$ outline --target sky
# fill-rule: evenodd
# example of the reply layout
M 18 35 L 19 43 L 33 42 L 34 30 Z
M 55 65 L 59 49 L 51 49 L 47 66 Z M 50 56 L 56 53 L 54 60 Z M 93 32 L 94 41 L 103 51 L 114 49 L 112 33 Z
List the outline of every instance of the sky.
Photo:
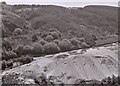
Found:
M 50 4 L 48 5 L 58 5 L 68 7 L 83 7 L 87 5 L 103 5 L 114 6 L 118 6 L 118 4 L 119 0 L 0 0 L 0 1 L 4 1 L 8 4 L 35 4 L 46 5 Z

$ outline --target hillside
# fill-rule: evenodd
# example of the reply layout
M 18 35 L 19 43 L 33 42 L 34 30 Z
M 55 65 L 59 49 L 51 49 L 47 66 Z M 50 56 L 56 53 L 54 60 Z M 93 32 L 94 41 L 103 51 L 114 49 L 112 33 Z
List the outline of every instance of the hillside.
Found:
M 3 21 L 4 19 L 5 21 L 4 16 L 8 17 L 8 19 L 10 23 L 14 23 L 13 27 L 14 29 L 15 25 L 18 27 L 24 28 L 29 27 L 29 28 L 32 27 L 34 32 L 34 29 L 38 29 L 38 28 L 46 31 L 47 30 L 50 28 L 56 28 L 66 36 L 68 34 L 67 31 L 70 30 L 74 31 L 75 33 L 75 37 L 80 37 L 82 36 L 88 38 L 86 37 L 90 37 L 91 40 L 92 38 L 91 34 L 92 35 L 94 35 L 98 37 L 105 35 L 118 34 L 118 9 L 117 7 L 103 6 L 87 6 L 83 8 L 79 8 L 75 9 L 62 7 L 61 6 L 45 5 L 18 5 L 10 6 L 12 5 L 7 5 L 7 7 L 5 6 L 2 7 L 6 8 L 2 10 L 3 14 Z M 13 16 L 15 17 L 17 17 L 13 19 Z M 10 8 L 10 10 L 6 9 L 9 8 Z M 18 16 L 20 18 L 18 19 L 17 18 Z M 9 15 L 9 16 L 7 15 L 8 13 Z M 19 20 L 20 21 L 15 21 L 18 20 Z M 86 35 L 87 33 L 88 35 L 88 36 Z M 94 33 L 95 32 L 97 33 Z
M 118 36 L 119 35 L 118 30 L 118 7 L 92 5 L 81 8 L 68 8 L 59 6 L 51 5 L 9 5 L 4 2 L 0 3 L 1 7 L 0 13 L 1 19 L 1 24 L 0 28 L 2 31 L 1 41 L 2 45 L 2 49 L 0 50 L 1 54 L 2 66 L 2 72 L 5 77 L 1 78 L 9 81 L 10 78 L 14 83 L 14 73 L 16 78 L 18 78 L 19 74 L 16 75 L 17 72 L 19 72 L 31 80 L 31 77 L 35 79 L 37 75 L 39 76 L 36 83 L 42 83 L 39 78 L 42 77 L 41 72 L 45 72 L 45 80 L 47 84 L 46 78 L 48 81 L 48 76 L 54 79 L 51 83 L 54 82 L 54 83 L 63 81 L 62 82 L 67 84 L 72 83 L 77 80 L 81 82 L 86 82 L 86 80 L 96 80 L 101 83 L 101 80 L 105 78 L 109 79 L 106 83 L 113 82 L 109 81 L 110 77 L 114 77 L 114 78 L 118 77 L 117 72 L 118 64 L 117 66 L 118 61 L 117 56 L 118 52 L 117 50 L 118 44 L 110 45 L 119 41 Z M 13 74 L 9 78 L 5 75 L 6 71 Z M 24 78 L 22 81 L 28 80 Z M 29 74 L 34 75 L 32 76 L 28 76 Z M 60 77 L 57 80 L 56 77 Z M 29 82 L 35 82 L 33 80 Z M 15 79 L 18 80 L 20 79 Z
M 59 26 L 55 27 L 61 30 L 63 30 L 65 31 L 71 28 L 72 29 L 76 29 L 80 28 L 80 25 L 83 25 L 87 27 L 88 26 L 92 27 L 93 25 L 93 28 L 96 27 L 107 30 L 108 32 L 112 31 L 117 32 L 118 13 L 118 9 L 117 7 L 103 6 L 87 6 L 83 8 L 74 9 L 70 8 L 66 8 L 57 6 L 53 6 L 49 5 L 51 6 L 47 5 L 49 6 L 40 6 L 24 8 L 24 5 L 22 9 L 16 9 L 16 14 L 18 11 L 18 14 L 28 20 L 31 20 L 35 18 L 36 17 L 43 17 L 44 21 L 43 22 L 47 21 L 46 20 L 46 16 L 48 20 L 50 18 L 52 17 L 50 16 L 54 17 L 53 21 L 53 25 L 57 25 L 57 22 L 54 22 L 54 19 L 56 19 L 60 18 L 60 20 L 66 22 L 64 23 L 66 24 L 61 26 L 65 27 L 61 29 L 61 27 Z M 67 24 L 71 27 L 66 28 L 66 26 L 64 25 L 68 25 Z M 58 23 L 59 25 L 59 22 Z M 43 25 L 44 27 L 44 24 Z

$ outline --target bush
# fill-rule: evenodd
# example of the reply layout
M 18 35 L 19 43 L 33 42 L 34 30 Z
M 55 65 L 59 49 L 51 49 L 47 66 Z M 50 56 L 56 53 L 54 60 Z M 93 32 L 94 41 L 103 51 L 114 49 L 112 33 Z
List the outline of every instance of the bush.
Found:
M 47 54 L 51 54 L 58 53 L 60 50 L 56 43 L 52 42 L 51 42 L 49 43 L 48 43 L 43 46 L 44 48 L 44 53 Z
M 61 51 L 63 52 L 68 51 L 72 49 L 72 46 L 69 40 L 65 39 L 61 41 L 59 41 L 58 45 Z
M 54 39 L 56 40 L 52 41 L 58 45 L 59 41 L 60 40 Z
M 79 38 L 80 43 L 81 42 L 84 42 L 86 40 L 83 38 Z
M 50 82 L 49 78 L 48 80 L 45 74 L 43 73 L 41 73 L 40 75 L 39 73 L 39 77 L 37 73 L 37 76 L 35 73 L 33 77 L 35 81 L 35 82 L 41 86 L 50 86 L 48 85 L 52 86 L 55 85 L 51 82 Z
M 94 35 L 92 35 L 94 41 L 95 39 L 95 41 L 98 40 L 96 36 Z
M 38 44 L 37 42 L 33 44 L 32 54 L 37 55 L 41 55 L 43 52 L 43 47 L 39 42 Z
M 2 42 L 2 47 L 6 49 L 7 50 L 12 50 L 12 46 L 10 42 L 6 39 L 5 38 Z
M 51 32 L 58 31 L 56 28 L 50 28 L 49 31 Z
M 75 32 L 72 30 L 70 30 L 67 32 L 73 35 L 75 35 Z
M 13 62 L 11 61 L 7 61 L 6 64 L 6 68 L 12 68 L 13 66 Z
M 13 51 L 7 51 L 9 52 L 6 51 L 4 52 L 2 52 L 2 60 L 7 60 L 15 58 L 17 58 L 16 52 L 15 54 Z
M 15 50 L 15 51 L 20 58 L 23 54 L 23 47 L 24 49 L 23 45 L 18 45 L 16 49 Z
M 35 42 L 39 39 L 38 38 L 36 34 L 35 33 L 32 37 L 32 41 Z
M 33 58 L 27 55 L 28 56 L 23 56 L 17 60 L 23 64 L 25 64 L 29 63 L 33 61 Z
M 53 36 L 51 35 L 47 35 L 46 40 L 46 41 L 50 42 L 54 40 Z
M 5 28 L 2 28 L 2 38 L 9 36 L 7 34 L 7 30 L 6 32 Z
M 45 38 L 47 36 L 47 32 L 46 34 L 45 32 L 41 34 L 41 38 Z
M 6 61 L 4 59 L 2 62 L 2 70 L 5 70 L 6 66 Z
M 18 28 L 17 27 L 14 31 L 15 34 L 20 35 L 22 34 L 22 29 Z
M 24 46 L 23 50 L 23 54 L 26 55 L 31 54 L 32 50 L 32 47 L 27 45 L 25 46 Z
M 47 42 L 43 39 L 39 41 L 39 42 L 42 46 L 46 44 Z
M 61 36 L 60 32 L 54 32 L 56 31 L 52 32 L 51 31 L 51 35 L 52 35 L 54 39 L 57 39 L 61 37 Z
M 96 42 L 91 38 L 87 38 L 86 37 L 85 42 L 91 47 L 96 45 Z
M 86 48 L 91 47 L 86 43 L 84 42 L 79 45 L 83 48 Z
M 73 45 L 78 47 L 79 43 L 81 42 L 75 38 L 71 38 L 71 40 L 70 40 Z

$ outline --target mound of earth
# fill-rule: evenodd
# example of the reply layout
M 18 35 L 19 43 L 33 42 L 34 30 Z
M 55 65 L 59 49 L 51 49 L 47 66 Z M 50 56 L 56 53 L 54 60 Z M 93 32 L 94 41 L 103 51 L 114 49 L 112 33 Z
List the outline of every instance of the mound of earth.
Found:
M 28 77 L 37 76 L 35 75 L 39 76 L 42 72 L 43 73 L 45 74 L 47 78 L 52 77 L 54 77 L 53 80 L 54 83 L 58 83 L 58 81 L 60 81 L 66 84 L 71 84 L 75 83 L 75 81 L 79 79 L 90 80 L 97 80 L 99 81 L 109 76 L 112 77 L 113 75 L 118 76 L 118 49 L 117 44 L 112 44 L 114 45 L 110 45 L 102 47 L 98 47 L 87 49 L 78 50 L 62 53 L 51 55 L 47 55 L 43 57 L 39 57 L 34 59 L 36 60 L 28 64 L 5 71 L 2 74 L 3 76 L 7 74 L 16 73 L 18 73 Z

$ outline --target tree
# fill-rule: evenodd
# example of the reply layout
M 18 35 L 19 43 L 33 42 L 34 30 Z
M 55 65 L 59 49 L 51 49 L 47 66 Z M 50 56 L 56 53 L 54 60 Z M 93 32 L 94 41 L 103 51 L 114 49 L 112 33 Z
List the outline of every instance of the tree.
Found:
M 23 54 L 23 47 L 24 49 L 23 45 L 18 45 L 16 49 L 14 50 L 17 54 L 20 58 Z
M 68 51 L 72 49 L 72 46 L 69 40 L 65 39 L 61 41 L 59 41 L 58 45 L 61 51 L 63 52 Z
M 94 41 L 95 39 L 95 41 L 98 40 L 96 36 L 94 35 L 92 35 Z
M 56 31 L 52 32 L 51 31 L 51 35 L 52 35 L 54 39 L 57 39 L 61 37 L 61 36 L 60 32 Z
M 33 61 L 33 58 L 27 55 L 28 56 L 23 56 L 17 60 L 23 64 L 25 64 L 29 63 Z
M 24 55 L 33 54 L 31 53 L 32 51 L 32 47 L 27 45 L 25 47 L 24 45 L 23 52 Z
M 35 42 L 39 39 L 38 38 L 36 34 L 35 33 L 32 37 L 32 41 Z
M 18 28 L 17 27 L 14 31 L 15 34 L 20 35 L 22 34 L 22 29 Z
M 80 38 L 78 39 L 80 42 L 84 42 L 85 40 L 85 38 Z
M 79 45 L 83 48 L 87 48 L 90 47 L 87 43 L 83 42 Z
M 43 39 L 39 41 L 39 42 L 42 46 L 46 44 L 47 42 Z
M 54 40 L 53 36 L 51 35 L 47 35 L 46 40 L 46 41 L 50 42 Z
M 33 45 L 32 53 L 35 55 L 41 55 L 43 52 L 43 47 L 39 42 L 35 42 Z
M 67 32 L 73 35 L 75 35 L 75 32 L 72 30 L 70 30 Z
M 58 53 L 60 50 L 56 43 L 52 42 L 51 42 L 49 43 L 48 43 L 43 46 L 44 48 L 44 53 L 47 54 L 51 54 Z
M 41 35 L 41 38 L 45 38 L 47 35 L 46 31 L 45 33 L 44 31 Z
M 56 28 L 49 28 L 50 33 L 51 32 L 58 31 Z
M 7 33 L 6 29 L 3 27 L 2 30 L 2 38 L 9 36 L 7 34 Z
M 52 41 L 58 45 L 59 41 L 58 39 L 54 39 L 56 40 Z
M 71 38 L 71 40 L 70 40 L 73 45 L 77 47 L 78 47 L 78 46 L 80 42 L 80 41 L 75 38 Z
M 6 2 L 4 1 L 0 2 L 3 4 L 6 4 Z
M 2 60 L 9 60 L 15 58 L 17 58 L 17 54 L 12 51 L 4 51 L 2 54 Z
M 6 64 L 6 68 L 12 68 L 13 66 L 13 62 L 11 61 L 7 61 Z
M 2 70 L 5 70 L 6 66 L 6 61 L 4 59 L 2 62 Z
M 12 50 L 12 45 L 7 39 L 3 39 L 2 43 L 2 47 L 6 49 L 7 50 Z

